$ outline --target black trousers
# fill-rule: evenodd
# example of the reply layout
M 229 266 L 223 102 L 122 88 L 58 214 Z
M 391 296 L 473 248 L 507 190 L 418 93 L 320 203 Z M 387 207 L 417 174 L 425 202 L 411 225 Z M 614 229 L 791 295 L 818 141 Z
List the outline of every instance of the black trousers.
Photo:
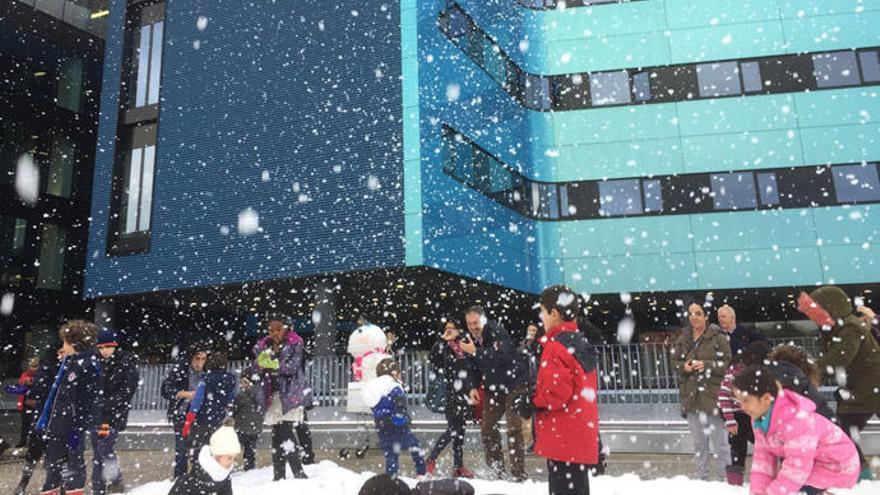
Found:
M 243 451 L 244 463 L 244 471 L 254 469 L 256 464 L 255 460 L 256 452 L 256 446 L 259 436 L 258 434 L 245 434 L 237 431 L 237 435 Z
M 304 421 L 296 424 L 295 431 L 299 444 L 302 449 L 302 462 L 305 464 L 313 464 L 315 461 L 315 456 L 313 448 L 312 438 L 309 426 L 305 419 L 306 419 L 306 412 L 304 412 Z
M 34 418 L 35 411 L 31 409 L 26 408 L 20 412 L 20 431 L 19 440 L 16 445 L 16 447 L 23 447 L 27 445 L 27 441 Z
M 286 475 L 286 465 L 289 464 L 295 478 L 306 478 L 302 465 L 301 453 L 300 448 L 295 430 L 295 426 L 293 422 L 282 422 L 272 426 L 272 454 L 274 478 L 275 481 L 285 479 Z
M 746 413 L 736 412 L 734 416 L 738 426 L 738 430 L 736 435 L 729 435 L 729 442 L 731 449 L 731 465 L 741 467 L 745 466 L 749 443 L 754 443 L 754 434 L 750 417 Z
M 447 416 L 448 427 L 444 432 L 436 441 L 429 455 L 430 460 L 436 460 L 447 445 L 452 441 L 454 468 L 462 468 L 464 456 L 463 453 L 463 446 L 465 438 L 465 431 L 466 423 L 464 418 L 455 416 Z
M 838 412 L 837 415 L 837 420 L 838 424 L 848 436 L 852 437 L 853 431 L 860 432 L 866 427 L 868 422 L 875 413 L 866 413 L 842 414 Z M 868 462 L 863 453 L 859 443 L 854 440 L 854 443 L 857 449 L 861 465 L 864 468 L 868 467 Z
M 549 495 L 589 495 L 589 478 L 588 476 L 589 466 L 585 465 L 555 461 L 547 459 L 548 469 Z

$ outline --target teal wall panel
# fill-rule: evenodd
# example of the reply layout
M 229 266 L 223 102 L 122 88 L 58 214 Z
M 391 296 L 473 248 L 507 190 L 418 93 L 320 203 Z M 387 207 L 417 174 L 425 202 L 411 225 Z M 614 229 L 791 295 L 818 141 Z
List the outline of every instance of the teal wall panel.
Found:
M 642 291 L 665 290 L 674 287 L 678 290 L 696 289 L 700 286 L 696 276 L 694 255 L 690 253 L 671 253 L 663 254 L 579 258 L 567 259 L 563 263 L 565 271 L 565 282 L 576 291 L 590 293 L 604 293 Z
M 793 129 L 786 130 L 760 131 L 750 131 L 728 134 L 686 137 L 681 140 L 686 173 L 697 173 L 727 170 L 749 170 L 789 166 L 804 165 L 803 150 L 799 132 Z
M 799 248 L 738 250 L 734 251 L 716 251 L 696 254 L 696 267 L 701 287 L 707 289 L 740 288 L 747 287 L 773 287 L 783 285 L 813 285 L 821 283 L 823 279 L 818 248 L 814 246 Z
M 812 246 L 816 244 L 816 230 L 809 210 L 794 209 L 790 210 L 770 210 L 715 213 L 691 216 L 694 249 L 701 252 L 710 251 L 748 250 L 754 249 L 767 248 L 772 250 L 784 247 Z
M 833 284 L 852 283 L 876 283 L 880 272 L 880 244 L 875 243 L 862 246 L 827 246 L 819 248 L 825 276 L 823 283 Z

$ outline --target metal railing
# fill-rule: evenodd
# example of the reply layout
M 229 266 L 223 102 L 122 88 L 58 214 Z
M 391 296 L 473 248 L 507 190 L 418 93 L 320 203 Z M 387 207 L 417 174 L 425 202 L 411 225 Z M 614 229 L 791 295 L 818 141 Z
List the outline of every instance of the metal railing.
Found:
M 670 350 L 671 344 L 666 342 L 622 345 L 610 345 L 598 346 L 600 382 L 599 402 L 609 404 L 648 403 L 673 404 L 678 402 L 678 376 L 671 361 Z M 306 368 L 313 390 L 318 407 L 345 407 L 348 384 L 351 380 L 351 356 L 320 356 L 311 360 Z M 400 354 L 395 357 L 403 370 L 403 379 L 410 405 L 423 405 L 431 376 L 431 369 L 425 350 Z M 141 384 L 133 400 L 133 410 L 165 410 L 168 402 L 160 397 L 161 382 L 169 373 L 173 365 L 140 365 Z M 773 339 L 770 344 L 791 343 L 804 347 L 814 356 L 818 356 L 818 341 L 814 336 L 790 339 Z M 230 362 L 228 370 L 237 373 L 248 364 L 243 361 Z

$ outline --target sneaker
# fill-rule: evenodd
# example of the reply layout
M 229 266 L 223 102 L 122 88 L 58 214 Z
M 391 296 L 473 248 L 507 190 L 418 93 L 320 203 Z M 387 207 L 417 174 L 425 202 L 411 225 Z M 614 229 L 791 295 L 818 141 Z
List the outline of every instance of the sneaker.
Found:
M 426 469 L 427 473 L 433 476 L 435 474 L 436 470 L 436 461 L 430 458 L 427 462 Z
M 464 478 L 471 479 L 475 478 L 475 473 L 463 467 L 453 469 L 452 478 Z

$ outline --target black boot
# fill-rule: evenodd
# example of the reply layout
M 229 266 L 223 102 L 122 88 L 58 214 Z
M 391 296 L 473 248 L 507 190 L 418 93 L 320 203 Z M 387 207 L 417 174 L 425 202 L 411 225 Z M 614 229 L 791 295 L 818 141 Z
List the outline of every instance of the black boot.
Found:
M 273 481 L 277 481 L 285 479 L 286 475 L 286 466 L 284 452 L 279 448 L 277 449 L 273 449 L 272 453 L 273 475 Z
M 302 463 L 306 465 L 314 464 L 315 460 L 310 429 L 307 422 L 297 423 L 295 430 L 298 441 L 302 448 Z
M 298 443 L 295 443 L 293 452 L 286 452 L 287 459 L 295 479 L 306 479 L 307 476 L 303 469 L 302 457 L 302 453 Z
M 24 495 L 27 487 L 31 478 L 36 467 L 36 462 L 26 462 L 22 469 L 22 474 L 21 479 L 19 483 L 14 492 L 14 495 Z

